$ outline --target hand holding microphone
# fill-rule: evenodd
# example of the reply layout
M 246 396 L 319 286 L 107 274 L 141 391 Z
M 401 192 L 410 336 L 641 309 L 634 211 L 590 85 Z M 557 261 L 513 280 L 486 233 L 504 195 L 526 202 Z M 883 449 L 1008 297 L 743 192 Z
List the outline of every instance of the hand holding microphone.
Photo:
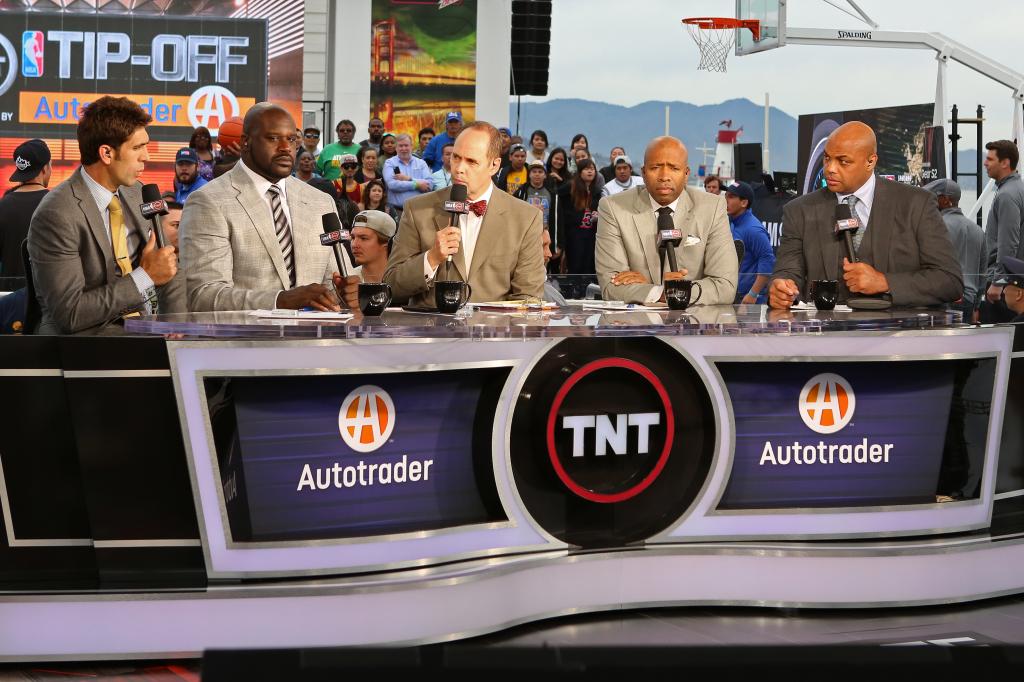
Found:
M 462 214 L 468 213 L 467 190 L 465 185 L 457 184 L 451 186 L 450 200 L 446 201 L 444 207 L 449 214 L 449 226 L 437 232 L 434 245 L 428 253 L 428 262 L 432 268 L 437 268 L 444 260 L 450 265 L 454 254 L 458 252 L 461 239 L 461 231 L 459 227 L 459 219 Z

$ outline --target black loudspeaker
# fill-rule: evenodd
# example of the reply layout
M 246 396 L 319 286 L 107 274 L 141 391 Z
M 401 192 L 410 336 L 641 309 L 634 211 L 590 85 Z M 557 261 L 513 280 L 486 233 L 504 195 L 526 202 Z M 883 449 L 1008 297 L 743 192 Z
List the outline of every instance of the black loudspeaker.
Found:
M 512 0 L 511 62 L 511 74 L 510 91 L 513 96 L 520 95 L 546 96 L 548 91 L 549 56 L 550 52 L 552 1 L 548 0 Z
M 763 171 L 762 160 L 762 145 L 758 143 L 744 143 L 734 145 L 734 178 L 749 183 L 762 181 L 761 175 Z

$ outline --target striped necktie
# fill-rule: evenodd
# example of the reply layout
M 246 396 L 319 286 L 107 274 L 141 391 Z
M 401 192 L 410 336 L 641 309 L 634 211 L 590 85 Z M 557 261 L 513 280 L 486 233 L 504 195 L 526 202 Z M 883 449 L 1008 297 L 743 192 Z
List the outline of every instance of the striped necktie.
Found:
M 855 254 L 859 253 L 859 249 L 865 232 L 867 228 L 867 224 L 862 224 L 860 228 L 853 234 L 852 239 Z M 860 222 L 860 216 L 856 209 L 856 206 L 859 200 L 857 196 L 851 194 L 846 197 L 844 201 L 849 205 L 851 216 L 858 219 Z
M 293 242 L 290 227 L 281 202 L 280 189 L 277 185 L 271 185 L 267 191 L 270 201 L 276 235 L 279 242 L 285 266 L 289 274 L 290 287 L 296 287 L 296 276 L 294 264 Z

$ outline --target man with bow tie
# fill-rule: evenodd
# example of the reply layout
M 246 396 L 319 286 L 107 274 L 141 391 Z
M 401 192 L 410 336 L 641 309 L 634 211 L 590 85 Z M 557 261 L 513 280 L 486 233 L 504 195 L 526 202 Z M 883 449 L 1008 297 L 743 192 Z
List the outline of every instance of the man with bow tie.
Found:
M 434 308 L 434 282 L 440 279 L 466 281 L 472 289 L 470 300 L 475 302 L 542 298 L 545 278 L 542 238 L 543 220 L 539 209 L 495 189 L 491 179 L 500 166 L 501 138 L 495 126 L 479 121 L 466 127 L 456 139 L 450 162 L 452 183 L 466 186 L 470 211 L 460 216 L 458 227 L 449 227 L 450 217 L 444 207 L 452 192 L 447 188 L 407 200 L 396 240 L 383 280 L 391 285 L 396 298 L 409 298 L 411 306 Z M 453 257 L 450 267 L 446 262 L 449 255 Z

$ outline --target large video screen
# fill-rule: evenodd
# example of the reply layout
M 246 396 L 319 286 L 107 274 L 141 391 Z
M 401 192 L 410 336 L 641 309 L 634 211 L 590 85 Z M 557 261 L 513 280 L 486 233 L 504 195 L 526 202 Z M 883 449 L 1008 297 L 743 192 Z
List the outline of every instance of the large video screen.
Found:
M 862 121 L 874 130 L 878 143 L 877 174 L 896 181 L 919 186 L 938 178 L 946 177 L 944 137 L 941 127 L 932 127 L 934 103 L 802 115 L 798 119 L 798 190 L 802 195 L 825 187 L 822 160 L 825 144 L 829 135 L 842 124 L 851 121 Z
M 302 0 L 284 0 L 271 12 L 229 1 L 217 1 L 200 5 L 188 5 L 187 14 L 124 13 L 122 5 L 112 2 L 99 11 L 76 12 L 0 11 L 0 189 L 8 187 L 14 148 L 26 139 L 43 138 L 51 150 L 54 172 L 51 187 L 66 178 L 80 163 L 75 130 L 82 107 L 102 95 L 129 96 L 151 114 L 149 160 L 142 182 L 154 182 L 166 189 L 173 188 L 173 160 L 176 149 L 187 144 L 195 127 L 206 126 L 215 137 L 222 120 L 243 114 L 255 102 L 270 99 L 280 102 L 301 119 L 302 36 L 301 32 Z M 299 19 L 297 38 L 284 50 L 282 40 L 296 31 L 281 21 L 289 16 Z

